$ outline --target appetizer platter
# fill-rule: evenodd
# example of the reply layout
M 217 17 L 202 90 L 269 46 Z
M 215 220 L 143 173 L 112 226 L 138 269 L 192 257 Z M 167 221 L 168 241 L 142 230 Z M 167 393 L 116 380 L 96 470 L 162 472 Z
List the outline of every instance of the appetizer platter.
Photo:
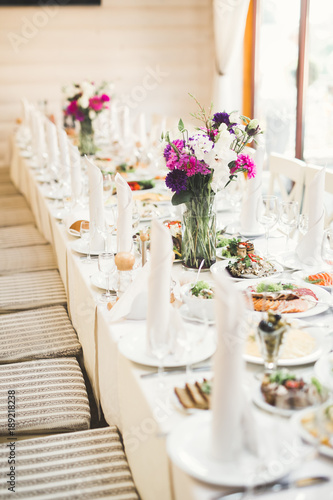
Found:
M 229 239 L 225 238 L 222 240 L 217 238 L 217 243 L 216 248 L 217 246 L 216 254 L 219 258 L 224 259 L 233 259 L 245 256 L 249 253 L 254 253 L 254 247 L 253 243 L 247 240 L 243 241 L 239 238 L 233 238 Z M 220 244 L 223 243 L 223 245 Z
M 276 279 L 268 279 L 260 282 L 253 280 L 246 283 L 237 283 L 237 286 L 247 294 L 251 294 L 253 302 L 253 307 L 254 311 L 262 312 L 270 310 L 282 314 L 288 314 L 289 317 L 297 317 L 302 318 L 323 313 L 329 306 L 330 294 L 325 290 L 313 285 L 304 286 L 293 280 L 287 281 L 280 281 Z
M 180 290 L 181 298 L 184 303 L 188 307 L 189 315 L 195 318 L 204 321 L 206 320 L 210 322 L 214 320 L 215 312 L 214 289 L 210 283 L 203 281 L 200 281 L 183 285 Z
M 294 278 L 302 280 L 305 284 L 316 285 L 326 289 L 330 291 L 333 286 L 333 277 L 332 273 L 326 271 L 322 271 L 310 274 L 305 271 L 300 271 L 300 270 L 293 273 Z
M 331 401 L 316 410 L 306 409 L 294 415 L 292 422 L 293 426 L 301 437 L 307 442 L 313 445 L 318 444 L 320 453 L 328 457 L 333 458 L 333 405 Z
M 270 277 L 277 276 L 281 273 L 283 269 L 280 265 L 271 263 L 271 262 L 255 254 L 247 254 L 246 256 L 227 261 L 219 262 L 212 265 L 210 269 L 213 274 L 217 274 L 225 269 L 233 280 L 239 281 L 244 279 L 249 280 L 260 279 L 266 277 Z
M 182 239 L 181 222 L 178 220 L 163 220 L 163 223 L 169 230 L 171 234 L 173 243 L 173 250 L 175 257 L 175 262 L 182 262 L 181 247 Z M 139 243 L 140 239 L 140 232 L 137 232 L 133 237 L 135 242 Z M 150 226 L 145 229 L 148 235 L 148 249 L 150 244 L 149 239 L 150 241 L 150 231 L 151 229 Z
M 328 392 L 319 381 L 317 378 L 304 379 L 285 369 L 281 370 L 277 370 L 272 373 L 264 375 L 260 385 L 256 389 L 253 395 L 253 401 L 260 408 L 272 413 L 287 417 L 291 416 L 296 412 L 312 406 L 317 406 L 325 402 L 328 397 Z
M 212 384 L 212 380 L 208 380 L 204 378 L 203 380 L 192 383 L 186 383 L 184 387 L 175 387 L 174 392 L 176 397 L 176 401 L 177 407 L 189 413 L 191 413 L 197 410 L 206 410 L 210 409 L 211 403 Z
M 142 192 L 136 191 L 133 194 L 133 200 L 143 201 L 147 202 L 158 203 L 169 203 L 171 199 L 171 197 L 169 194 L 165 194 L 153 191 L 146 192 Z

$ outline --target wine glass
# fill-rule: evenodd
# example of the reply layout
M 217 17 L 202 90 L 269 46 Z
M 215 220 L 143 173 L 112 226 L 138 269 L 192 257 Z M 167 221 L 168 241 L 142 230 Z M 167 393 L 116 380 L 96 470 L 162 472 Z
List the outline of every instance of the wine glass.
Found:
M 112 177 L 110 173 L 105 173 L 101 176 L 103 176 L 103 198 L 104 206 L 112 195 L 112 190 L 113 186 Z
M 280 210 L 280 217 L 279 221 L 286 235 L 286 241 L 285 248 L 288 252 L 290 233 L 291 235 L 292 230 L 296 228 L 299 216 L 299 209 L 297 201 L 287 201 L 281 203 Z
M 304 214 L 299 215 L 298 228 L 299 232 L 304 236 L 307 233 L 309 224 L 309 219 L 308 215 Z
M 91 255 L 91 242 L 90 227 L 90 223 L 87 221 L 82 221 L 80 225 L 80 235 L 82 240 L 85 244 L 85 248 L 87 248 L 87 255 L 85 258 L 81 259 L 84 263 L 88 264 L 92 262 Z
M 321 256 L 324 262 L 328 265 L 330 269 L 330 273 L 333 278 L 333 229 L 328 229 L 324 231 L 324 232 L 321 249 Z M 333 300 L 333 283 L 330 288 L 331 292 L 331 296 Z
M 151 328 L 149 331 L 149 340 L 152 354 L 158 361 L 158 389 L 164 389 L 165 385 L 162 380 L 163 379 L 164 361 L 166 357 L 169 353 L 171 348 L 172 342 L 172 337 L 170 328 L 168 323 L 165 325 L 160 325 L 159 329 Z
M 106 292 L 101 295 L 100 300 L 101 302 L 105 302 L 107 303 L 111 301 L 112 297 L 110 289 L 110 276 L 115 270 L 114 254 L 111 252 L 102 252 L 98 258 L 98 266 L 101 273 L 105 274 L 106 278 Z
M 243 187 L 241 182 L 236 181 L 232 181 L 227 187 L 225 191 L 225 199 L 230 205 L 231 210 L 234 215 L 234 218 L 227 227 L 229 234 L 234 234 L 240 229 L 236 227 L 236 223 L 238 220 L 237 213 L 240 209 L 240 204 L 242 197 L 243 191 Z
M 263 225 L 265 229 L 265 233 L 266 247 L 265 255 L 267 258 L 269 254 L 268 249 L 269 231 L 276 223 L 278 219 L 279 209 L 278 202 L 278 198 L 273 195 L 262 195 L 258 201 L 256 213 L 256 217 L 258 222 Z

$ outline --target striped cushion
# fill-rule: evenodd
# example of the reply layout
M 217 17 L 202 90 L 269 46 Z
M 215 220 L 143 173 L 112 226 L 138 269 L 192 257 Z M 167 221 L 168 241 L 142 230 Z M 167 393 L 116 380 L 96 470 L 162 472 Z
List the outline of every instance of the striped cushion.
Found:
M 22 195 L 18 194 L 19 195 L 7 196 L 2 196 L 0 199 L 0 211 L 4 208 L 8 209 L 13 208 L 28 208 L 28 205 L 25 199 Z
M 44 308 L 15 313 L 0 315 L 0 364 L 28 360 L 54 357 L 71 356 L 77 356 L 80 352 L 81 346 L 64 307 L 60 306 L 55 306 Z
M 0 208 L 0 227 L 17 226 L 17 225 L 28 224 L 34 223 L 34 217 L 30 209 L 26 208 Z
M 25 225 L 23 226 L 16 226 L 10 227 L 0 228 L 0 249 L 5 248 L 21 247 L 25 246 L 42 245 L 47 243 L 46 239 L 42 235 L 34 225 Z
M 1 167 L 0 170 L 0 183 L 6 183 L 10 182 L 10 169 L 8 168 Z
M 52 247 L 50 244 L 44 245 L 21 247 L 5 249 L 0 249 L 0 275 L 12 273 L 16 273 L 34 271 L 40 271 L 44 270 L 57 269 L 57 264 Z
M 19 194 L 19 192 L 15 186 L 10 182 L 6 182 L 4 183 L 0 183 L 0 196 L 4 196 L 13 195 Z
M 116 500 L 139 500 L 127 461 L 118 435 L 117 428 L 113 426 L 100 429 L 19 441 L 15 443 L 15 464 L 17 476 L 15 493 L 7 490 L 7 486 L 3 480 L 0 484 L 0 497 L 4 499 L 10 498 L 21 499 L 34 499 L 87 500 L 106 498 Z M 5 477 L 9 470 L 7 461 L 9 448 L 4 444 L 0 444 L 0 476 Z
M 42 307 L 52 305 L 65 305 L 67 301 L 64 287 L 58 271 L 52 270 L 50 271 L 42 271 L 18 274 L 7 276 L 0 276 L 0 313 L 23 310 Z
M 58 359 L 48 359 L 4 365 L 0 365 L 0 435 L 8 435 L 8 390 L 15 391 L 16 408 L 15 417 L 15 434 L 22 435 L 33 433 L 60 432 L 90 429 L 90 411 L 88 398 L 82 373 L 78 363 L 75 358 L 60 358 Z

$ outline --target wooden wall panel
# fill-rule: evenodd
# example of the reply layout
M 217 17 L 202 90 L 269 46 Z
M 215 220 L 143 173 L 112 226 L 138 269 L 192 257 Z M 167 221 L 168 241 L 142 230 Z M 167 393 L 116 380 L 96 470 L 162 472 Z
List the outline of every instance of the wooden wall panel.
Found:
M 193 108 L 193 103 L 186 93 L 192 92 L 204 103 L 210 103 L 213 72 L 212 0 L 102 0 L 102 7 L 59 7 L 44 11 L 38 7 L 0 8 L 0 164 L 4 162 L 8 138 L 20 111 L 19 100 L 23 96 L 32 101 L 48 99 L 50 112 L 59 109 L 61 98 L 61 87 L 66 84 L 88 78 L 99 82 L 103 80 L 114 81 L 116 95 L 124 94 L 123 100 L 131 100 L 136 89 L 143 86 L 147 73 L 159 70 L 163 76 L 157 78 L 154 89 L 146 90 L 145 98 L 134 104 L 133 113 L 144 111 L 153 114 L 188 117 Z

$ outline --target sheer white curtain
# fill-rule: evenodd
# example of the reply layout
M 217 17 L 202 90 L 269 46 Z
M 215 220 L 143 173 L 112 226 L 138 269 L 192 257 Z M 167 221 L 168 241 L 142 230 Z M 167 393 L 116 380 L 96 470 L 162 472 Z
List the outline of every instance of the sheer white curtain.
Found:
M 242 73 L 243 63 L 241 57 L 241 47 L 244 35 L 247 14 L 250 0 L 213 0 L 214 16 L 214 25 L 216 68 L 216 73 L 214 81 L 214 94 L 213 101 L 215 110 L 224 111 L 232 110 L 235 102 L 235 89 L 242 85 Z M 235 65 L 234 58 L 239 58 L 239 64 Z M 237 80 L 237 73 L 239 78 L 241 81 Z M 236 69 L 239 68 L 239 73 Z

